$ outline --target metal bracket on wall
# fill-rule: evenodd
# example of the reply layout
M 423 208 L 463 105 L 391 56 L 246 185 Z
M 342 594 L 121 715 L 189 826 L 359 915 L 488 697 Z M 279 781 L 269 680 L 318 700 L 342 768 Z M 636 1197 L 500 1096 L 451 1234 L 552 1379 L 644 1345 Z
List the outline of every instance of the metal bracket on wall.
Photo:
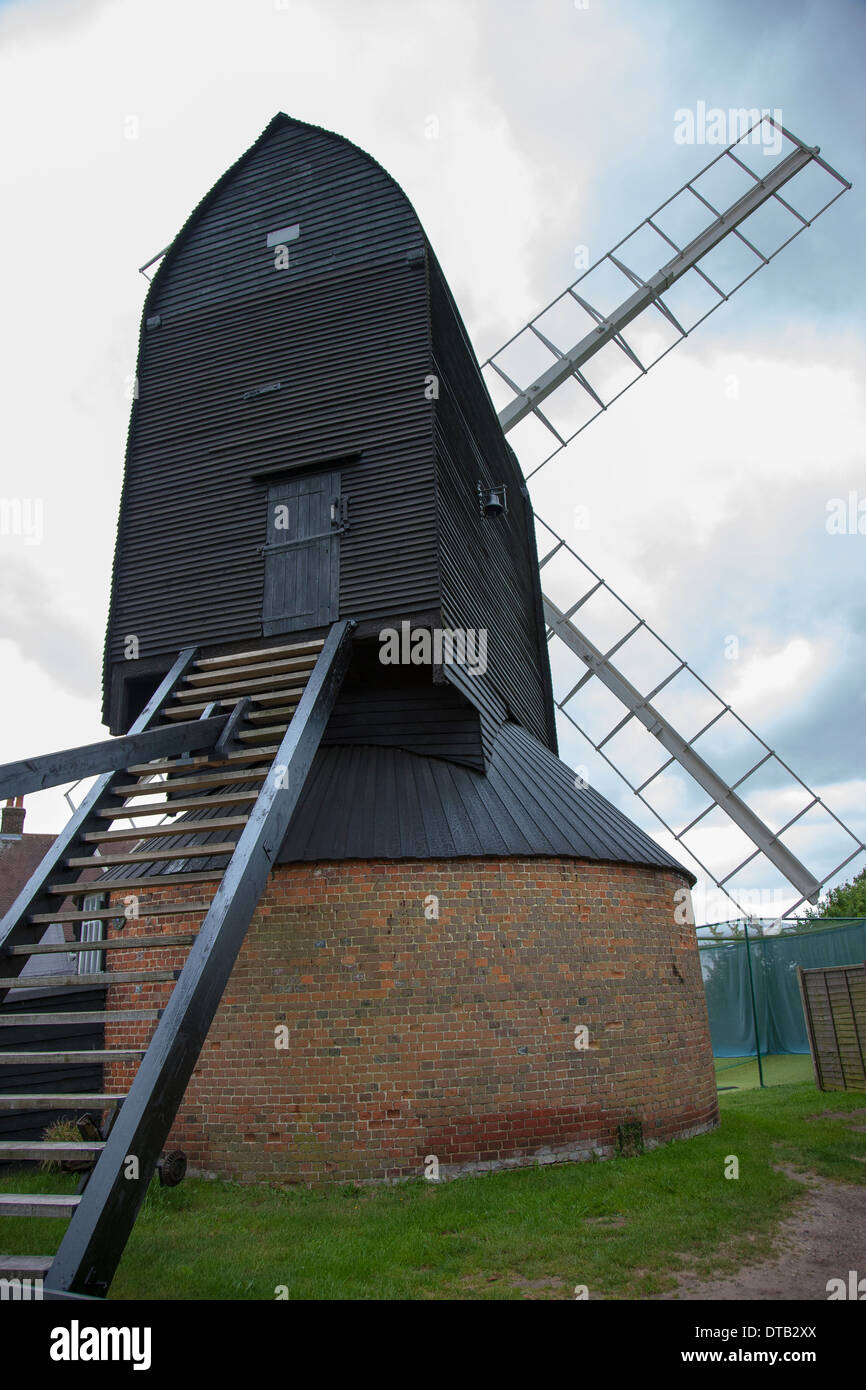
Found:
M 350 529 L 348 518 L 348 496 L 342 495 L 331 502 L 330 512 L 332 531 L 340 533 Z

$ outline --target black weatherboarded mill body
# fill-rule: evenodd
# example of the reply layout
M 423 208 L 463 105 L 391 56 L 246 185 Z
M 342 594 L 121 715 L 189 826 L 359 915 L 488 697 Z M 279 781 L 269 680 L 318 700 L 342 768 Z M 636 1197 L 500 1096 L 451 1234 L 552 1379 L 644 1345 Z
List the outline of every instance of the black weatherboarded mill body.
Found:
M 552 748 L 555 736 L 545 656 L 534 539 L 521 476 L 493 412 L 444 278 L 410 204 L 382 167 L 347 141 L 280 115 L 197 208 L 163 259 L 147 298 L 130 432 L 106 648 L 106 717 L 114 733 L 127 728 L 144 695 L 185 644 L 207 647 L 318 632 L 339 617 L 359 619 L 358 640 L 399 622 L 493 633 L 486 674 L 471 676 L 455 662 L 441 673 L 454 692 L 440 694 L 437 739 L 412 715 L 421 745 L 482 767 L 497 725 L 510 716 Z M 494 522 L 481 517 L 477 483 L 507 486 L 508 513 Z M 128 661 L 130 635 L 137 639 L 138 661 Z M 400 715 L 392 709 L 382 721 L 393 729 Z
M 120 516 L 105 655 L 105 714 L 113 733 L 124 731 L 181 647 L 195 643 L 209 655 L 321 635 L 336 619 L 356 619 L 355 656 L 281 858 L 499 852 L 579 853 L 624 861 L 672 865 L 674 861 L 603 799 L 573 786 L 573 777 L 559 761 L 531 506 L 519 466 L 506 443 L 456 306 L 419 220 L 404 193 L 376 161 L 345 139 L 279 114 L 197 207 L 159 265 L 145 304 Z M 486 662 L 388 666 L 379 661 L 381 633 L 404 625 L 486 634 Z M 505 486 L 506 513 L 484 516 L 478 490 Z M 418 767 L 403 752 L 449 762 L 454 774 L 427 762 L 428 792 L 418 791 Z M 377 810 L 375 819 L 344 793 L 352 783 Z M 459 774 L 463 767 L 495 778 L 487 786 Z

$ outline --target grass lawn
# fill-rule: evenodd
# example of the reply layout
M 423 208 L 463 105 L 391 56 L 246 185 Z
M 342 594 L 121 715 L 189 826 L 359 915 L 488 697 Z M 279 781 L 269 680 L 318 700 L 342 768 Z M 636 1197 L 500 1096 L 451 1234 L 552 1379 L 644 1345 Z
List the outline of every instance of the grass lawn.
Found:
M 773 1166 L 783 1163 L 850 1183 L 866 1183 L 863 1138 L 842 1119 L 810 1119 L 821 1112 L 863 1110 L 866 1098 L 857 1093 L 817 1093 L 812 1083 L 721 1093 L 722 1125 L 712 1133 L 628 1159 L 523 1169 L 436 1185 L 420 1180 L 385 1187 L 312 1190 L 189 1180 L 173 1190 L 152 1185 L 111 1290 L 112 1299 L 274 1299 L 277 1286 L 286 1286 L 291 1299 L 474 1299 L 571 1298 L 576 1284 L 587 1285 L 591 1298 L 640 1298 L 672 1287 L 671 1271 L 682 1267 L 717 1274 L 766 1253 L 774 1224 L 789 1212 L 802 1187 Z M 0 1217 L 0 1251 L 44 1254 L 57 1247 L 65 1222 Z M 0 1178 L 0 1191 L 69 1191 L 75 1180 L 65 1175 L 18 1174 Z M 739 1160 L 739 1180 L 724 1179 L 725 1159 L 733 1153 Z
M 762 1068 L 765 1087 L 786 1083 L 812 1082 L 814 1074 L 810 1056 L 797 1054 L 773 1054 L 762 1057 Z M 759 1086 L 759 1075 L 756 1057 L 715 1058 L 716 1084 L 721 1089 L 750 1089 Z

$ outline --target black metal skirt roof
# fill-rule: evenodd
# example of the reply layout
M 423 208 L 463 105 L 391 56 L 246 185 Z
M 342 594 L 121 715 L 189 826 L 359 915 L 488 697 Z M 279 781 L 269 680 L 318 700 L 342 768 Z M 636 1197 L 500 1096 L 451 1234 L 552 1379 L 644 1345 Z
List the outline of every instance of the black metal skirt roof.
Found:
M 500 727 L 487 774 L 446 760 L 383 746 L 326 746 L 319 749 L 276 863 L 365 859 L 427 859 L 467 857 L 552 856 L 669 868 L 680 872 L 693 885 L 695 877 L 592 787 L 576 788 L 573 771 L 522 726 L 509 722 Z M 224 832 L 182 834 L 183 816 L 178 821 L 178 835 L 161 840 L 163 846 L 189 845 L 189 860 L 155 862 L 107 870 L 100 881 L 109 890 L 111 879 L 122 875 L 125 882 L 137 877 L 224 867 L 228 856 L 207 856 L 208 842 L 226 841 Z M 208 819 L 208 811 L 197 811 L 194 820 Z
M 320 748 L 277 861 L 282 862 L 351 858 L 439 858 L 485 856 L 564 856 L 680 869 L 691 881 L 693 876 L 593 788 L 576 789 L 574 773 L 534 736 L 513 722 L 500 727 L 487 775 L 444 760 L 379 746 Z

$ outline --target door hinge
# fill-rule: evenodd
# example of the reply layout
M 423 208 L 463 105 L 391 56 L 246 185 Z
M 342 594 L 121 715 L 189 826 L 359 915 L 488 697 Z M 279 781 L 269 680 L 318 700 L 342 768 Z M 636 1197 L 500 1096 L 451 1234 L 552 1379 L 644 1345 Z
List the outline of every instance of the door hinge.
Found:
M 348 497 L 344 495 L 331 501 L 330 516 L 332 529 L 336 531 L 347 531 L 350 527 L 348 520 Z

